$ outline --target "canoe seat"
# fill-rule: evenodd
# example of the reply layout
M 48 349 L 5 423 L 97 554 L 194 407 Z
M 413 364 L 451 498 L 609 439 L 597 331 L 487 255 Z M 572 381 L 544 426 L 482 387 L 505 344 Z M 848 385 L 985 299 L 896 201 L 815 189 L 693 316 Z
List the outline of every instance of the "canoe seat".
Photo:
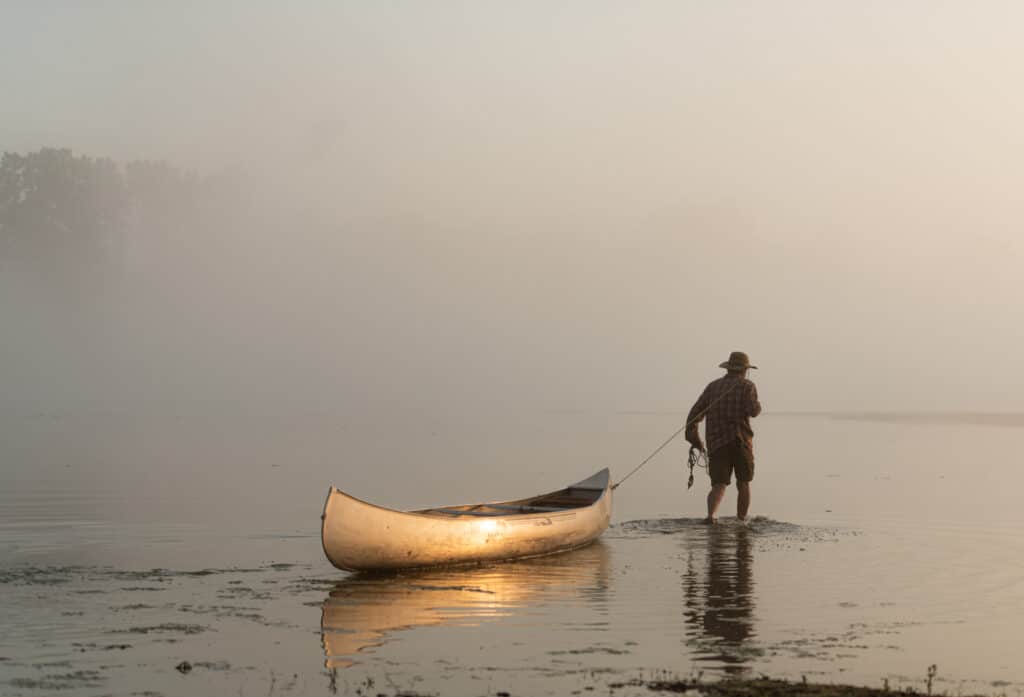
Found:
M 474 511 L 457 511 L 441 509 L 433 509 L 423 512 L 429 514 L 441 514 L 453 516 L 461 516 L 465 515 L 490 517 L 501 514 L 495 513 L 482 512 Z
M 464 515 L 490 517 L 513 514 L 521 514 L 542 513 L 563 511 L 567 509 L 560 507 L 532 506 L 522 506 L 502 504 L 486 504 L 485 508 L 498 510 L 472 510 L 458 509 L 454 510 L 450 509 L 431 509 L 425 513 L 444 514 L 454 516 L 460 516 Z
M 488 507 L 498 509 L 522 513 L 552 512 L 565 510 L 565 507 L 551 506 L 518 505 L 498 504 L 488 504 Z

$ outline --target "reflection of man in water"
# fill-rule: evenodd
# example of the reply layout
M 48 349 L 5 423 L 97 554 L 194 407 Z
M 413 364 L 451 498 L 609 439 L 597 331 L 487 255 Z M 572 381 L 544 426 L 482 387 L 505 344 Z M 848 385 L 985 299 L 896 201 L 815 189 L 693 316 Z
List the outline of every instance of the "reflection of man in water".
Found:
M 727 374 L 707 386 L 689 412 L 687 419 L 686 438 L 695 449 L 706 451 L 698 430 L 700 420 L 707 416 L 706 434 L 709 457 L 709 470 L 712 486 L 707 498 L 707 523 L 714 523 L 716 513 L 735 469 L 737 484 L 737 516 L 741 521 L 746 518 L 750 504 L 750 483 L 754 477 L 753 433 L 749 420 L 761 412 L 756 386 L 745 377 L 749 369 L 757 367 L 751 365 L 747 354 L 733 351 L 728 361 L 719 365 L 727 370 Z
M 742 671 L 751 654 L 744 650 L 744 642 L 753 637 L 753 586 L 751 564 L 752 556 L 748 531 L 745 527 L 715 529 L 709 541 L 707 556 L 706 578 L 701 580 L 692 562 L 683 580 L 687 610 L 683 613 L 690 628 L 687 633 L 697 646 L 698 660 L 725 663 L 725 670 L 730 673 Z

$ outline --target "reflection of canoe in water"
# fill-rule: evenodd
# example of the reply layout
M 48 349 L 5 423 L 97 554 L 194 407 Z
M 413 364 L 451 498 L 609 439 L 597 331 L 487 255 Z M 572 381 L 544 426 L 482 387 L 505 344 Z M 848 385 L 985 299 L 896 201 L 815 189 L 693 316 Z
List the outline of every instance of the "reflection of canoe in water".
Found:
M 592 542 L 607 528 L 610 519 L 612 494 L 608 468 L 587 479 L 561 490 L 521 500 L 433 508 L 409 512 L 390 510 L 361 501 L 332 487 L 325 503 L 322 528 L 322 541 L 326 557 L 337 567 L 348 570 L 395 569 L 503 560 L 543 555 L 577 548 Z
M 354 664 L 356 655 L 372 651 L 397 633 L 428 626 L 472 627 L 515 614 L 533 606 L 566 607 L 574 604 L 601 605 L 605 602 L 608 580 L 608 551 L 605 545 L 597 543 L 563 555 L 542 557 L 511 564 L 489 564 L 473 568 L 416 570 L 393 576 L 358 574 L 344 578 L 332 588 L 322 607 L 322 642 L 328 668 L 344 668 Z

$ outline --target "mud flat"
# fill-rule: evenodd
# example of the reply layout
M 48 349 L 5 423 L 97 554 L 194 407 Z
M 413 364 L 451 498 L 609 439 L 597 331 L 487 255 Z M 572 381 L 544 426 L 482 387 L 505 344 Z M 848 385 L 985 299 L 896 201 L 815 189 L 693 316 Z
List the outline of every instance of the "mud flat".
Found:
M 712 683 L 689 680 L 647 681 L 639 680 L 624 684 L 618 683 L 611 683 L 607 686 L 612 689 L 625 686 L 644 687 L 652 692 L 676 693 L 709 697 L 893 697 L 893 695 L 932 695 L 930 691 L 920 691 L 910 688 L 895 689 L 866 687 L 853 685 L 826 683 L 798 682 L 762 677 L 755 679 L 730 679 Z M 958 697 L 971 697 L 966 694 Z

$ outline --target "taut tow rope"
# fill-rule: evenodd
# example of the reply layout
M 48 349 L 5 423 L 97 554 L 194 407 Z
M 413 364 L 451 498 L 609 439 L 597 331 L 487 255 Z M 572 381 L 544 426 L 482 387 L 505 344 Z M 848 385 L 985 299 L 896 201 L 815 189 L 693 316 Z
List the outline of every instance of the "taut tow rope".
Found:
M 691 425 L 700 421 L 714 405 L 732 391 L 737 385 L 742 383 L 737 382 L 709 403 L 707 407 L 687 422 L 676 431 L 647 457 L 616 483 L 612 484 L 612 490 L 616 489 L 631 476 L 643 467 Z M 696 454 L 692 451 L 696 450 L 691 447 L 690 461 L 690 473 L 688 487 L 692 486 L 693 480 L 692 470 L 695 465 L 699 465 Z M 707 463 L 707 456 L 705 452 L 704 457 Z
M 688 421 L 674 433 L 637 466 L 611 487 L 613 490 L 617 488 L 632 475 L 640 469 L 652 459 L 690 425 Z

